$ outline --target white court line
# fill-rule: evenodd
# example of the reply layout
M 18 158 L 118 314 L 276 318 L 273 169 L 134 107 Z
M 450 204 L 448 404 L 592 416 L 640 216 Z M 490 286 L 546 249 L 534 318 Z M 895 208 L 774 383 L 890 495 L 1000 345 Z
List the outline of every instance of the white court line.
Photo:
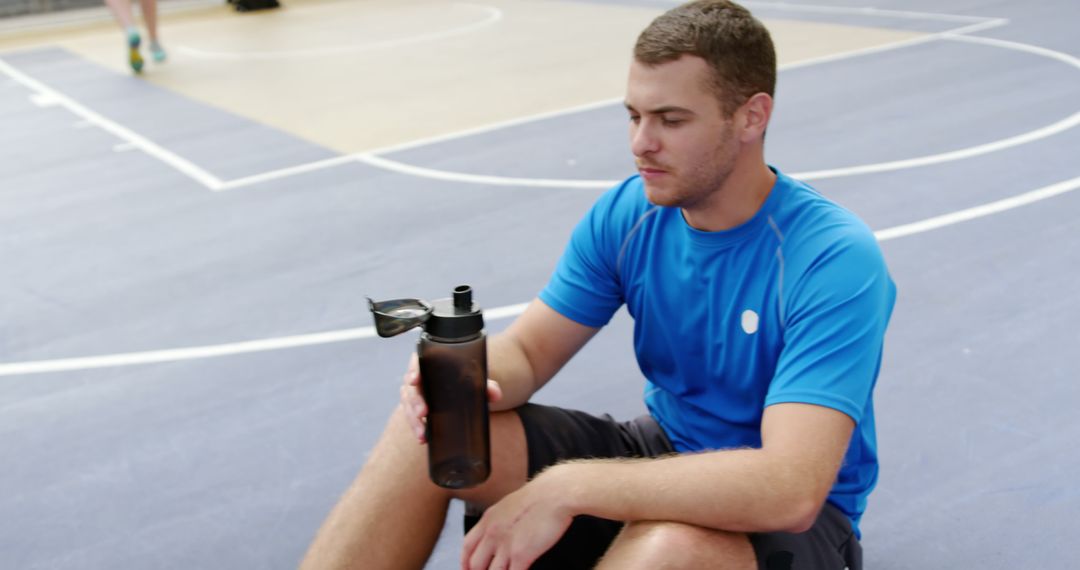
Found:
M 530 179 L 460 173 L 417 167 L 375 156 L 460 138 L 606 106 L 621 102 L 621 98 L 609 99 L 561 110 L 543 113 L 370 151 L 316 161 L 223 182 L 204 170 L 120 125 L 102 117 L 16 70 L 0 60 L 0 70 L 43 93 L 60 97 L 65 107 L 91 121 L 87 114 L 94 114 L 93 122 L 170 165 L 214 191 L 230 190 L 358 161 L 415 176 L 490 185 L 569 188 L 600 188 L 617 184 L 617 180 Z M 803 173 L 792 174 L 810 180 L 902 169 L 970 157 L 1033 141 L 1070 127 L 1074 124 L 1075 116 L 1054 125 L 1006 140 L 928 157 Z M 930 17 L 950 21 L 979 21 L 974 24 L 919 38 L 794 63 L 779 67 L 783 70 L 834 61 L 912 45 L 939 38 L 960 39 L 962 34 L 1002 25 L 1008 20 L 912 12 L 879 11 L 875 14 L 903 17 Z M 1020 50 L 1069 62 L 1071 56 L 1043 48 L 1010 42 L 983 43 Z M 866 10 L 857 8 L 819 7 L 831 12 L 865 14 Z M 791 7 L 785 4 L 774 4 L 778 7 Z
M 58 105 L 59 101 L 46 94 L 34 92 L 29 98 L 31 103 L 40 108 L 46 108 Z
M 842 60 L 895 50 L 901 48 L 910 47 L 957 36 L 983 31 L 1003 26 L 1010 22 L 1006 19 L 989 19 L 989 20 L 949 30 L 924 35 L 914 38 L 896 41 L 852 51 L 818 57 L 796 62 L 778 67 L 778 71 L 790 70 L 814 65 Z
M 0 364 L 0 377 L 5 376 L 92 369 L 189 360 L 317 345 L 376 337 L 375 327 L 368 326 L 342 330 L 215 345 L 87 357 Z M 485 311 L 485 318 L 490 321 L 518 315 L 523 312 L 528 303 L 522 303 L 493 309 Z
M 1072 128 L 1080 123 L 1080 110 L 1065 119 L 1042 128 L 1009 138 L 954 151 L 921 157 L 881 163 L 791 174 L 790 176 L 807 181 L 836 178 L 906 169 L 954 161 L 986 154 L 1021 145 L 1045 138 Z
M 808 181 L 837 178 L 907 169 L 955 161 L 991 153 L 1033 142 L 1063 132 L 1080 124 L 1080 110 L 1062 120 L 1029 132 L 999 140 L 952 151 L 908 159 L 814 171 L 791 173 L 792 177 Z M 615 186 L 620 180 L 531 179 L 480 175 L 417 167 L 382 157 L 373 160 L 375 152 L 352 155 L 359 160 L 397 172 L 434 179 L 502 186 L 523 186 L 561 188 L 601 188 Z M 1080 59 L 1065 53 L 1023 43 L 987 38 L 960 35 L 958 31 L 973 27 L 969 26 L 933 35 L 935 40 L 963 41 L 1025 52 L 1057 60 L 1080 69 Z M 828 56 L 807 62 L 799 62 L 781 68 L 786 69 L 854 56 L 849 53 Z M 858 53 L 879 51 L 883 48 L 904 46 L 922 42 L 917 39 L 867 49 Z M 992 20 L 974 25 L 983 28 L 1001 26 L 1005 20 Z
M 483 20 L 455 28 L 439 32 L 373 43 L 297 50 L 250 52 L 215 52 L 182 45 L 177 48 L 179 52 L 198 58 L 219 60 L 240 61 L 291 59 L 328 56 L 393 48 L 433 41 L 470 33 L 496 23 L 503 18 L 503 12 L 497 8 L 492 6 L 464 3 L 455 3 L 455 5 L 481 9 L 487 13 L 487 17 Z
M 347 155 L 275 170 L 224 182 L 221 187 L 214 190 L 222 191 L 229 190 L 318 170 L 347 163 L 357 162 L 361 156 L 379 155 L 402 151 L 498 130 L 581 112 L 598 109 L 623 102 L 623 98 L 613 98 L 563 109 L 535 114 L 459 131 L 420 139 L 364 152 Z
M 610 181 L 570 180 L 526 178 L 513 178 L 494 176 L 458 173 L 415 166 L 379 157 L 372 154 L 355 155 L 356 160 L 379 168 L 413 176 L 440 180 L 499 186 L 562 188 L 600 188 L 605 189 L 614 186 Z
M 1030 53 L 1051 59 L 1055 59 L 1079 69 L 1080 69 L 1080 59 L 1069 54 L 1034 45 L 1017 42 L 985 37 L 971 36 L 946 33 L 943 38 L 948 40 L 983 44 Z
M 429 137 L 363 152 L 356 154 L 375 154 L 382 155 L 416 148 L 476 135 L 555 118 L 586 111 L 594 110 L 617 104 L 622 105 L 624 97 L 616 97 L 578 105 L 572 107 L 538 113 L 444 134 Z
M 923 220 L 878 231 L 874 234 L 880 242 L 916 234 L 1003 212 L 1073 191 L 1080 187 L 1080 176 L 1072 179 L 1064 181 L 1019 195 L 982 205 Z
M 873 7 L 853 7 L 797 4 L 782 2 L 762 2 L 750 0 L 739 3 L 748 8 L 771 8 L 792 11 L 850 15 L 873 16 L 926 20 L 935 20 L 953 22 L 982 22 L 995 19 L 986 17 L 922 12 L 880 9 Z M 676 3 L 680 3 L 680 0 L 672 0 Z
M 433 179 L 489 185 L 559 188 L 604 188 L 618 184 L 619 180 L 532 179 L 516 177 L 506 177 L 455 172 L 415 166 L 385 158 L 383 155 L 500 130 L 507 128 L 615 105 L 624 102 L 622 97 L 608 99 L 564 109 L 537 114 L 373 150 L 280 169 L 225 182 L 216 191 L 230 190 L 356 161 L 404 174 Z M 921 37 L 795 62 L 777 67 L 779 71 L 783 71 L 898 49 L 957 35 L 1002 26 L 1009 22 L 1005 19 L 985 19 L 981 22 Z
M 41 97 L 55 102 L 74 114 L 114 135 L 146 153 L 158 159 L 209 188 L 214 189 L 222 184 L 221 180 L 187 160 L 169 151 L 143 136 L 89 109 L 63 94 L 26 75 L 0 58 L 0 71 L 24 86 L 36 92 Z
M 369 326 L 342 330 L 216 345 L 52 360 L 31 361 L 0 364 L 0 377 L 169 362 L 284 349 L 369 338 L 376 336 L 374 328 Z M 873 234 L 880 242 L 918 234 L 1004 212 L 1070 192 L 1080 188 L 1080 176 L 1008 198 L 959 211 L 877 231 Z M 528 302 L 485 310 L 485 318 L 489 321 L 516 316 L 524 312 Z
M 998 151 L 1028 143 L 1057 134 L 1080 124 L 1080 110 L 1063 120 L 1039 129 L 1008 138 L 963 149 L 928 156 L 882 163 L 792 174 L 792 176 L 806 180 L 815 180 L 897 170 L 942 163 L 967 158 Z M 1029 53 L 1063 62 L 1080 70 L 1080 59 L 1069 54 L 1033 45 L 991 38 L 967 36 L 951 33 L 944 33 L 940 39 L 980 44 Z

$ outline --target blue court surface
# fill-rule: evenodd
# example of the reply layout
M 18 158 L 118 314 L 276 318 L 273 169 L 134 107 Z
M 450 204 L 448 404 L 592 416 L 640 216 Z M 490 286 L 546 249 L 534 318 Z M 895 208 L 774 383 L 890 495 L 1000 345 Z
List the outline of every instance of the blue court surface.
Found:
M 414 336 L 375 339 L 364 296 L 438 298 L 467 282 L 487 311 L 489 332 L 499 331 L 542 289 L 576 221 L 605 188 L 633 172 L 621 102 L 613 100 L 358 154 L 344 154 L 88 61 L 67 49 L 46 45 L 0 53 L 0 510 L 0 569 L 295 568 L 323 518 L 358 471 L 393 407 Z M 1079 567 L 1072 547 L 1080 533 L 1080 364 L 1080 34 L 1080 4 L 1072 0 L 816 2 L 747 4 L 763 18 L 916 31 L 920 39 L 782 69 L 766 151 L 769 162 L 858 213 L 877 233 L 900 293 L 875 395 L 882 474 L 862 523 L 867 569 L 1030 569 Z M 631 320 L 622 312 L 536 399 L 625 418 L 642 412 L 642 380 L 630 349 Z M 456 505 L 429 568 L 455 569 L 461 538 Z M 592 3 L 666 9 L 667 1 L 610 0 Z

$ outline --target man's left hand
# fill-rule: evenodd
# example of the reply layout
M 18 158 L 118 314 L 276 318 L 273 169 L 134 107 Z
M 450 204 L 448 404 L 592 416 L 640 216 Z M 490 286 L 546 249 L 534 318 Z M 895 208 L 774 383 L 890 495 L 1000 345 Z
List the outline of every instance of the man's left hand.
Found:
M 554 468 L 546 471 L 516 491 L 508 495 L 487 510 L 479 521 L 465 537 L 461 561 L 463 570 L 527 570 L 533 562 L 559 541 L 572 522 L 574 514 L 565 501 L 567 489 L 557 483 Z

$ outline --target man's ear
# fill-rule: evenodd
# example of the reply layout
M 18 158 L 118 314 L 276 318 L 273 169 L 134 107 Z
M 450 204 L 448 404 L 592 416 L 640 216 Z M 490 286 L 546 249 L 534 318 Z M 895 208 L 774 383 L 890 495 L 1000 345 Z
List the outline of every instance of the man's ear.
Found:
M 760 92 L 751 97 L 741 106 L 737 112 L 739 119 L 738 123 L 740 127 L 739 140 L 744 143 L 751 143 L 763 139 L 770 119 L 773 106 L 773 98 L 766 93 Z

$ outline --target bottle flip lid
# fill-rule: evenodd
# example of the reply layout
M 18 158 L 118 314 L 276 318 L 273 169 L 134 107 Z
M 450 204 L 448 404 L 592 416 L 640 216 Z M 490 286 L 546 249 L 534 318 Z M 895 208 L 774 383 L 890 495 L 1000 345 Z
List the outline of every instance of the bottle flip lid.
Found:
M 368 297 L 369 308 L 374 316 L 376 332 L 380 336 L 386 338 L 395 336 L 422 324 L 428 320 L 432 311 L 432 306 L 423 301 L 416 299 L 399 299 L 377 302 Z
M 374 316 L 376 331 L 381 337 L 392 337 L 422 324 L 429 335 L 446 339 L 471 337 L 479 333 L 484 327 L 482 311 L 478 305 L 472 301 L 472 288 L 467 285 L 455 287 L 452 298 L 438 299 L 430 303 L 417 299 L 399 299 L 377 302 L 369 298 L 369 307 Z

